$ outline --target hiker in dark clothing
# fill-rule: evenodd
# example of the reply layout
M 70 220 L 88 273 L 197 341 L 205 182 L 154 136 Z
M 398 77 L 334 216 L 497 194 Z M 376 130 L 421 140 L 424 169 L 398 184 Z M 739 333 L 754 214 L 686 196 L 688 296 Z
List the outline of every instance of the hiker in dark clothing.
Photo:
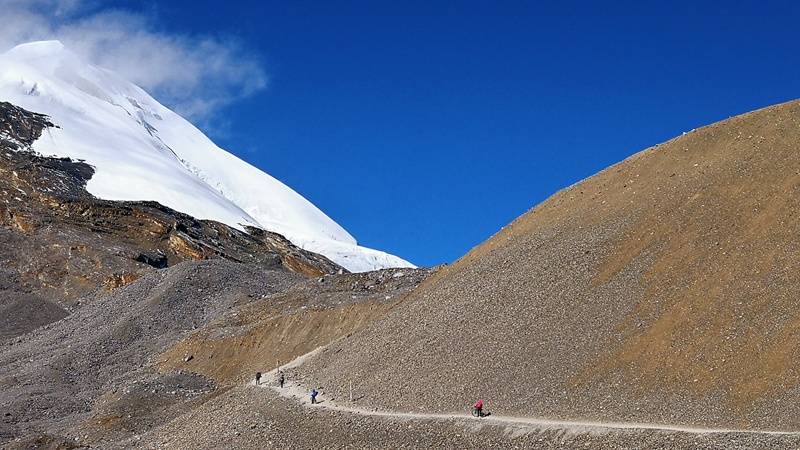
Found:
M 312 389 L 311 396 L 311 402 L 312 404 L 316 404 L 316 397 L 318 393 L 317 392 L 315 389 Z
M 283 388 L 284 386 L 285 381 L 285 377 L 283 372 L 281 372 L 279 378 L 279 384 L 280 388 Z
M 257 386 L 258 385 L 260 385 L 261 376 L 262 376 L 261 372 L 257 372 L 255 378 Z

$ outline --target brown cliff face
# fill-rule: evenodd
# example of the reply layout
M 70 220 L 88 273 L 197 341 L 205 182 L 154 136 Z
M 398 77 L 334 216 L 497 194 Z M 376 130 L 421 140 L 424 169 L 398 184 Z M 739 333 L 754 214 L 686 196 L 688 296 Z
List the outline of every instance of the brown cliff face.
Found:
M 644 151 L 551 197 L 422 285 L 394 311 L 361 334 L 324 352 L 309 371 L 322 384 L 343 389 L 341 380 L 356 378 L 367 404 L 391 409 L 462 410 L 477 397 L 483 397 L 497 414 L 785 429 L 800 428 L 800 294 L 800 102 L 790 102 L 710 125 Z
M 200 260 L 220 258 L 270 267 L 280 267 L 311 277 L 343 270 L 323 256 L 304 251 L 277 234 L 253 229 L 247 234 L 216 222 L 197 220 L 153 202 L 115 202 L 96 199 L 85 191 L 86 182 L 93 174 L 93 168 L 84 162 L 45 157 L 31 152 L 30 147 L 46 127 L 54 126 L 44 116 L 29 112 L 8 103 L 0 103 L 0 292 L 3 298 L 0 307 L 3 312 L 0 337 L 12 336 L 65 316 L 67 308 L 75 306 L 76 300 L 93 292 L 100 295 L 130 282 L 150 272 L 187 260 Z M 20 312 L 32 307 L 46 312 L 35 317 Z

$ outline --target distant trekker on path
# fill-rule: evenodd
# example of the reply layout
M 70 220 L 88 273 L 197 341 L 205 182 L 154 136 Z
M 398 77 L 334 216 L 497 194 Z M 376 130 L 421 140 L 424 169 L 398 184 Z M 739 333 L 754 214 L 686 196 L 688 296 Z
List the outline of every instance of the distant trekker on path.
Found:
M 311 404 L 316 404 L 316 397 L 318 393 L 317 392 L 315 389 L 312 389 L 311 396 Z
M 261 372 L 257 372 L 255 378 L 256 384 L 259 385 L 260 385 L 261 376 L 262 376 Z
M 474 409 L 477 417 L 483 417 L 483 403 L 482 399 L 479 399 L 475 405 Z
M 280 372 L 279 379 L 279 384 L 280 388 L 283 388 L 284 386 L 285 381 L 285 377 L 283 372 Z

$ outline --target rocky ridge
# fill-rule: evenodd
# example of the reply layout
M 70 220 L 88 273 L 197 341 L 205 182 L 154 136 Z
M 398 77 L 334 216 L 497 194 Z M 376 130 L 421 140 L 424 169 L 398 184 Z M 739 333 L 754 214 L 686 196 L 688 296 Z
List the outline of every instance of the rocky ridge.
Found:
M 117 202 L 100 200 L 85 192 L 86 181 L 93 175 L 93 168 L 84 162 L 43 156 L 31 151 L 30 145 L 48 127 L 54 126 L 45 116 L 29 112 L 8 103 L 0 103 L 0 263 L 0 290 L 8 294 L 0 305 L 3 312 L 0 337 L 12 336 L 63 317 L 75 306 L 78 298 L 88 301 L 87 293 L 105 294 L 146 274 L 187 260 L 224 259 L 269 267 L 281 266 L 309 277 L 345 271 L 325 257 L 302 250 L 279 235 L 262 230 L 252 229 L 244 233 L 217 222 L 197 220 L 153 202 Z M 31 322 L 17 318 L 17 312 L 38 308 L 47 312 Z

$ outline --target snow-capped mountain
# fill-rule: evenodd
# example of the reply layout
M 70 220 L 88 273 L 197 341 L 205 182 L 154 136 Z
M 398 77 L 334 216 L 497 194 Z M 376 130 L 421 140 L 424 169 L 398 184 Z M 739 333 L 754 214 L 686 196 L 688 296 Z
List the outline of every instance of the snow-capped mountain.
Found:
M 0 56 L 0 99 L 48 116 L 57 127 L 48 129 L 34 144 L 34 150 L 44 155 L 63 156 L 85 161 L 95 167 L 96 172 L 87 185 L 87 190 L 97 197 L 110 200 L 152 200 L 200 219 L 216 220 L 242 230 L 248 225 L 279 233 L 300 247 L 323 255 L 351 271 L 358 272 L 390 267 L 412 267 L 409 262 L 387 253 L 358 246 L 356 240 L 340 226 L 299 194 L 267 174 L 218 147 L 193 125 L 156 101 L 144 91 L 113 72 L 89 64 L 55 40 L 21 45 Z

